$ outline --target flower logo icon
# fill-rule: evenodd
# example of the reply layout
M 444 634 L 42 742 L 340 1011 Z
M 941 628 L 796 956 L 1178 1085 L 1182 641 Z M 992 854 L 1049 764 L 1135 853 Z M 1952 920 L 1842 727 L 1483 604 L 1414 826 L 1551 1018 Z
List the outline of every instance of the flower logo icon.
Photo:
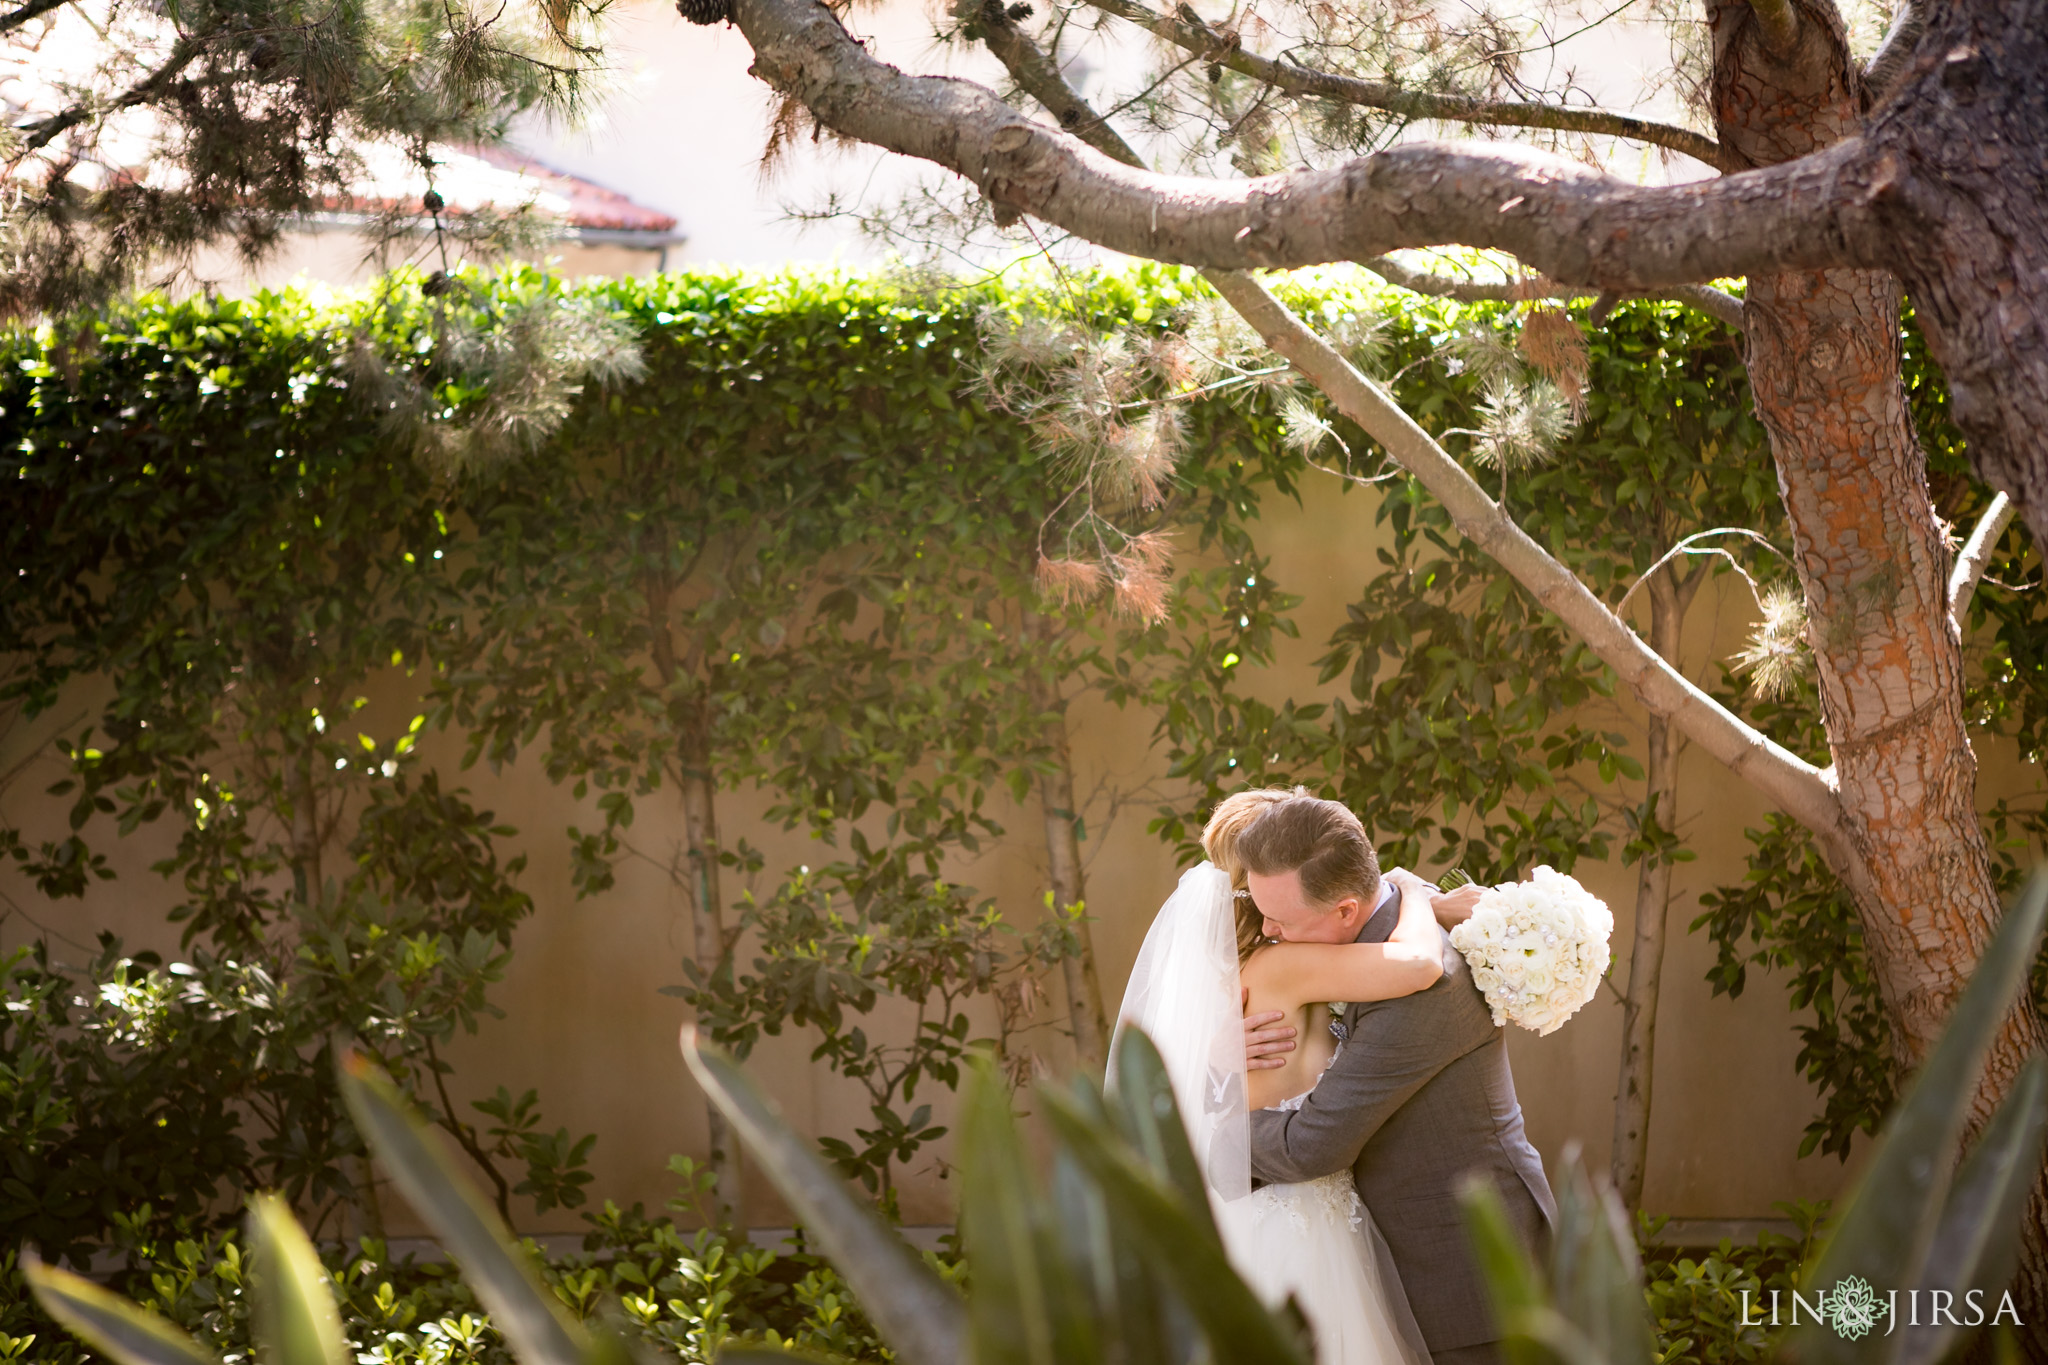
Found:
M 1850 1340 L 1859 1340 L 1875 1326 L 1882 1311 L 1880 1300 L 1871 1285 L 1860 1277 L 1850 1276 L 1839 1280 L 1826 1297 L 1829 1324 L 1838 1337 Z

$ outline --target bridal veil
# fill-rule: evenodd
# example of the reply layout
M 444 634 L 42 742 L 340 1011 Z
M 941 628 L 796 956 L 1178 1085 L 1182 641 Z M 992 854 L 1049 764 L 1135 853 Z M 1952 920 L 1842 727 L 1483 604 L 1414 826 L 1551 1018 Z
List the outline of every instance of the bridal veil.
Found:
M 1149 929 L 1130 977 L 1117 1022 L 1117 1034 L 1130 1027 L 1141 1028 L 1157 1047 L 1173 1086 L 1197 1164 L 1204 1171 L 1213 1202 L 1229 1203 L 1250 1194 L 1250 1161 L 1245 1052 L 1232 886 L 1226 873 L 1206 862 L 1186 872 Z M 1113 1043 L 1109 1084 L 1115 1085 Z

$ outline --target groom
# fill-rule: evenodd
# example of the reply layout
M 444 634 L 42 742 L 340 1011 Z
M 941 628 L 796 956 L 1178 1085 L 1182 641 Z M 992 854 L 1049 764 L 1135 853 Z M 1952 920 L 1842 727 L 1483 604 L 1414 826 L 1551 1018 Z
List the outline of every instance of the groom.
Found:
M 1493 1186 L 1524 1245 L 1534 1249 L 1555 1220 L 1555 1206 L 1538 1154 L 1526 1139 L 1503 1036 L 1446 933 L 1441 978 L 1425 991 L 1394 999 L 1346 1006 L 1340 1023 L 1345 1045 L 1299 1110 L 1260 1110 L 1251 1115 L 1252 1175 L 1268 1183 L 1304 1182 L 1351 1167 L 1357 1189 L 1387 1244 L 1434 1365 L 1498 1365 L 1499 1335 L 1463 1225 L 1457 1191 L 1475 1176 Z M 1398 871 L 1383 879 L 1361 822 L 1341 805 L 1301 793 L 1272 802 L 1243 830 L 1235 847 L 1267 936 L 1293 942 L 1384 942 L 1398 921 L 1398 896 L 1389 881 L 1412 876 Z M 1293 1049 L 1293 1028 L 1272 1026 L 1284 1016 L 1274 1013 L 1246 1018 L 1248 1067 L 1282 1066 L 1275 1054 Z

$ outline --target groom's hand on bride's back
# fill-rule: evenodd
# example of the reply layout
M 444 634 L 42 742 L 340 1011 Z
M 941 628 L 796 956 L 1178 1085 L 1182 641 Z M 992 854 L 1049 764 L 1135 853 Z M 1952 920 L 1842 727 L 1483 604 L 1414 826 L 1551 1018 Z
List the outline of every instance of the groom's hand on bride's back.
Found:
M 1245 1016 L 1245 1030 L 1247 1065 L 1249 1070 L 1278 1068 L 1286 1064 L 1286 1055 L 1296 1047 L 1296 1028 L 1280 1022 L 1288 1017 L 1283 1011 L 1269 1011 Z M 1241 997 L 1241 1007 L 1249 1005 L 1249 990 L 1244 990 Z

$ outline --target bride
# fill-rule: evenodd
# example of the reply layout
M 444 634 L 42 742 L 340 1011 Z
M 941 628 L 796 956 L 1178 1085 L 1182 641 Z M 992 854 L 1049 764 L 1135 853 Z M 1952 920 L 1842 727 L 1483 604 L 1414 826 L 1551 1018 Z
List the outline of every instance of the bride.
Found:
M 1270 943 L 1235 857 L 1236 838 L 1266 803 L 1286 792 L 1248 791 L 1224 800 L 1204 830 L 1203 844 L 1211 860 L 1186 873 L 1148 931 L 1119 1014 L 1118 1028 L 1139 1027 L 1158 1045 L 1206 1180 L 1225 1246 L 1240 1275 L 1275 1308 L 1293 1296 L 1315 1333 L 1318 1365 L 1428 1365 L 1429 1358 L 1389 1257 L 1347 1170 L 1303 1184 L 1250 1186 L 1248 1109 L 1299 1107 L 1343 1044 L 1329 1026 L 1328 1003 L 1388 999 L 1426 989 L 1440 977 L 1442 943 L 1423 882 L 1405 873 L 1388 874 L 1401 893 L 1399 925 L 1385 944 Z M 1303 1039 L 1283 1067 L 1246 1073 L 1242 1024 L 1245 1012 L 1285 1011 Z

